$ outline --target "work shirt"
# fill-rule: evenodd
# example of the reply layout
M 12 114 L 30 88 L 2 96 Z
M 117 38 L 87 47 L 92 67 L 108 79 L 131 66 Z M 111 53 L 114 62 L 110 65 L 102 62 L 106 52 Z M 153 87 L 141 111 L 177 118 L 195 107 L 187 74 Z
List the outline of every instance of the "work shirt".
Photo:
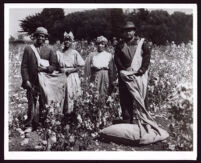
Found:
M 22 85 L 24 88 L 26 81 L 30 81 L 32 84 L 37 85 L 38 85 L 38 66 L 37 59 L 34 52 L 30 46 L 31 45 L 29 45 L 25 47 L 23 56 L 21 66 Z M 50 73 L 54 71 L 56 67 L 57 61 L 57 60 L 56 56 L 51 48 L 47 46 L 44 45 L 40 47 L 41 48 L 36 47 L 38 51 L 41 58 L 49 61 L 50 65 L 48 68 L 48 72 Z
M 114 56 L 115 63 L 117 67 L 118 71 L 123 70 L 125 70 L 131 66 L 131 63 L 133 58 L 135 54 L 138 43 L 139 40 L 135 39 L 129 42 L 125 42 L 121 43 L 118 44 L 115 50 L 115 58 Z M 147 70 L 150 63 L 151 52 L 151 48 L 145 40 L 142 46 L 142 49 L 141 54 L 143 59 L 142 60 L 141 69 L 144 74 L 146 70 Z

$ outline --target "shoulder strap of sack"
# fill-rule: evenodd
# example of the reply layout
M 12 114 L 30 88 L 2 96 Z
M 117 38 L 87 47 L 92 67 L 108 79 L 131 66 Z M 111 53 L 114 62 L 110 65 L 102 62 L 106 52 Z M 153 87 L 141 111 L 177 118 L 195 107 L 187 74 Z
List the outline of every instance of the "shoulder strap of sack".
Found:
M 39 54 L 34 45 L 30 45 L 30 46 L 34 52 L 35 55 L 37 59 L 38 65 L 40 65 L 40 61 L 41 59 Z
M 144 38 L 142 38 L 139 42 L 137 46 L 135 54 L 131 63 L 131 67 L 135 66 L 134 67 L 136 66 L 136 61 L 137 63 L 136 58 L 139 58 L 141 54 L 140 51 L 141 53 L 141 48 L 143 44 L 144 40 Z
M 140 51 L 142 47 L 143 43 L 145 39 L 143 37 L 139 42 L 137 48 L 136 52 L 137 51 Z
M 141 55 L 142 46 L 144 42 L 144 38 L 143 38 L 139 41 L 138 46 L 136 52 L 139 54 L 137 55 Z

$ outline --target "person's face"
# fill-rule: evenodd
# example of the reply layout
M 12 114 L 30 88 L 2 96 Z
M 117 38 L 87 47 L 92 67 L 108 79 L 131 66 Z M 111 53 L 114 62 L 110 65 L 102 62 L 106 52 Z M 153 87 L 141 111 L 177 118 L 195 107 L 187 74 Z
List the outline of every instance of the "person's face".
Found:
M 91 47 L 94 47 L 94 43 L 92 41 L 90 44 Z
M 133 29 L 125 29 L 124 31 L 124 35 L 126 39 L 131 40 L 135 35 L 135 30 Z
M 64 44 L 65 48 L 69 48 L 72 44 L 72 40 L 70 38 L 66 38 L 64 41 Z
M 40 34 L 36 35 L 36 42 L 38 45 L 42 45 L 45 41 L 45 35 L 43 34 Z
M 98 44 L 97 42 L 97 46 L 98 52 L 102 52 L 105 48 L 105 44 L 103 42 L 99 42 Z
M 113 40 L 113 46 L 115 46 L 119 43 L 118 42 L 117 40 Z

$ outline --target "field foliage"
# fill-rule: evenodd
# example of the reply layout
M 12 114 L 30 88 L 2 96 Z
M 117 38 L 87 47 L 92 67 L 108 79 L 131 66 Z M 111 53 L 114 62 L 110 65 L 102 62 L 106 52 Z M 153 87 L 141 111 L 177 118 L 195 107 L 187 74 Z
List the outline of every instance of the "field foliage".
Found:
M 148 98 L 147 103 L 147 108 L 159 124 L 169 132 L 170 136 L 167 141 L 163 141 L 163 150 L 182 151 L 189 151 L 193 150 L 193 80 L 193 64 L 192 43 L 178 45 L 172 44 L 165 46 L 154 46 L 152 50 L 151 61 L 149 73 Z M 103 128 L 112 124 L 113 120 L 121 117 L 121 111 L 119 102 L 118 81 L 115 81 L 115 87 L 112 94 L 106 97 L 106 102 L 103 103 L 98 100 L 96 89 L 92 83 L 89 84 L 85 79 L 83 71 L 81 71 L 80 76 L 82 83 L 83 96 L 75 102 L 75 113 L 66 119 L 59 111 L 58 104 L 49 105 L 43 114 L 47 114 L 47 119 L 45 122 L 44 128 L 37 130 L 38 142 L 34 144 L 33 150 L 43 151 L 44 150 L 61 151 L 65 150 L 70 151 L 93 150 L 97 150 L 96 147 L 101 146 L 98 137 L 98 131 Z M 20 66 L 23 52 L 25 45 L 21 44 L 14 45 L 10 43 L 9 50 L 9 112 L 9 140 L 11 142 L 20 137 L 20 145 L 23 146 L 31 142 L 31 137 L 29 132 L 25 132 L 22 127 L 22 121 L 28 117 L 26 116 L 27 106 L 26 91 L 21 88 Z M 83 57 L 85 59 L 89 52 L 92 50 L 89 45 L 78 43 L 76 47 Z M 124 148 L 120 150 L 133 150 L 129 149 Z M 113 51 L 111 46 L 108 51 Z M 95 140 L 96 146 L 92 145 Z M 153 151 L 158 149 L 149 149 Z M 103 146 L 100 150 L 104 150 Z M 113 148 L 106 150 L 114 150 Z

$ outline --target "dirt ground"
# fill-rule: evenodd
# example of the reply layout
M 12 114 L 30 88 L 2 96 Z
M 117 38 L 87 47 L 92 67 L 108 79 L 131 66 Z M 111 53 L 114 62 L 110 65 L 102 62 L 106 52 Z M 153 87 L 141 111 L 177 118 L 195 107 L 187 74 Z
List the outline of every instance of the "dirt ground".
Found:
M 127 144 L 123 143 L 123 144 L 116 141 L 108 141 L 100 139 L 97 135 L 97 137 L 91 137 L 87 140 L 89 141 L 87 148 L 82 149 L 82 150 L 87 151 L 167 151 L 168 147 L 167 142 L 171 140 L 169 138 L 163 141 L 147 145 L 143 145 L 139 146 Z M 39 151 L 42 149 L 37 149 L 38 144 L 41 144 L 41 136 L 35 131 L 30 132 L 27 139 L 25 135 L 25 138 L 20 136 L 19 132 L 12 130 L 10 135 L 9 142 L 9 150 L 12 151 Z M 168 131 L 168 120 L 162 117 L 156 117 L 155 119 L 161 127 L 167 131 Z M 79 144 L 73 146 L 72 151 L 80 151 L 80 147 Z M 28 143 L 23 143 L 26 139 L 28 140 Z

